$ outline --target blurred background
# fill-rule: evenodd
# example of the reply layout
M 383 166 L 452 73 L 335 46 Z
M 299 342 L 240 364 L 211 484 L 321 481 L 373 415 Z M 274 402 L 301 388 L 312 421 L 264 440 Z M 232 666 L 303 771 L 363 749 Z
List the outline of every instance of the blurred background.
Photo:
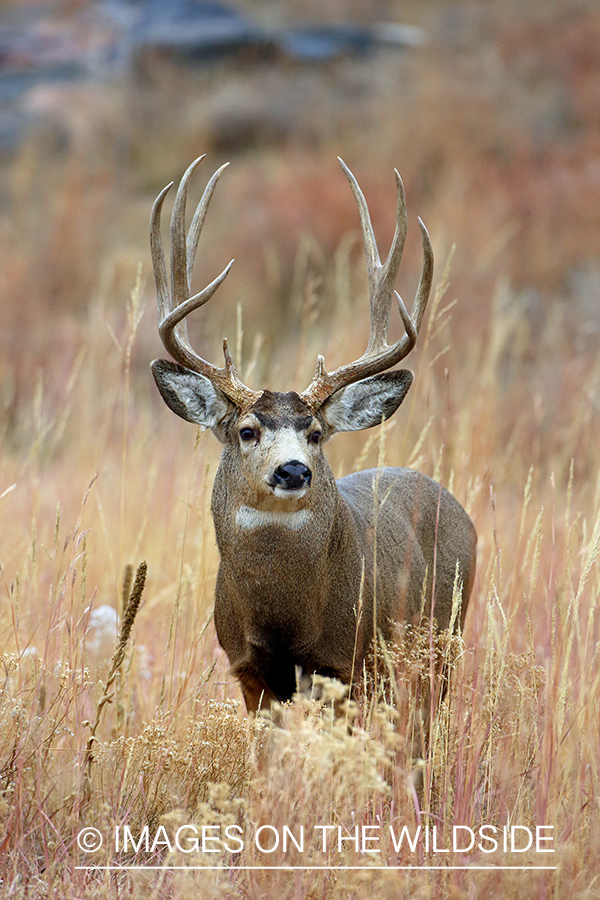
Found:
M 569 310 L 566 325 L 574 355 L 596 351 L 600 337 L 600 10 L 591 0 L 464 2 L 370 0 L 282 3 L 266 0 L 220 2 L 136 0 L 5 2 L 0 21 L 0 288 L 2 299 L 2 405 L 6 413 L 32 388 L 31 367 L 50 364 L 49 382 L 77 355 L 79 326 L 99 293 L 104 294 L 112 326 L 118 331 L 139 260 L 150 279 L 146 222 L 154 195 L 202 152 L 209 155 L 196 178 L 201 184 L 224 160 L 233 162 L 218 190 L 201 245 L 197 278 L 204 285 L 235 255 L 236 267 L 203 322 L 199 349 L 217 353 L 224 328 L 231 335 L 237 300 L 243 301 L 247 338 L 258 328 L 265 335 L 263 365 L 271 371 L 279 342 L 297 332 L 301 290 L 311 278 L 320 326 L 324 328 L 335 311 L 324 287 L 342 238 L 357 230 L 357 209 L 335 157 L 341 155 L 356 174 L 367 197 L 382 250 L 387 250 L 394 223 L 393 166 L 405 179 L 411 228 L 400 284 L 409 297 L 421 266 L 416 215 L 422 216 L 432 235 L 439 275 L 452 243 L 456 245 L 451 277 L 459 341 L 478 339 L 500 277 L 509 285 L 524 326 L 537 334 L 558 307 Z M 362 248 L 350 236 L 346 252 L 360 265 Z M 150 314 L 141 340 L 152 344 Z

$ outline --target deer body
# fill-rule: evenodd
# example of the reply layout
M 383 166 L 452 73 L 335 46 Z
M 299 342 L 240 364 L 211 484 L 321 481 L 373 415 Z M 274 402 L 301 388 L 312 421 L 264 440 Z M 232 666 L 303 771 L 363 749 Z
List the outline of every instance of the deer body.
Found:
M 469 597 L 474 572 L 476 536 L 470 519 L 450 493 L 426 476 L 405 468 L 359 471 L 335 482 L 332 476 L 315 499 L 315 507 L 288 525 L 282 519 L 299 513 L 275 513 L 272 521 L 257 516 L 253 526 L 234 524 L 239 513 L 226 503 L 221 480 L 217 475 L 212 508 L 221 559 L 215 597 L 215 623 L 219 640 L 241 685 L 249 711 L 274 700 L 289 700 L 297 690 L 297 672 L 327 675 L 348 684 L 360 676 L 364 655 L 377 632 L 389 640 L 394 621 L 418 624 L 431 611 L 432 579 L 436 578 L 434 613 L 439 627 L 448 628 L 452 609 L 452 594 L 457 565 L 470 581 L 463 588 L 463 597 Z
M 154 205 L 151 236 L 163 343 L 180 364 L 158 359 L 151 365 L 158 388 L 171 409 L 186 420 L 211 428 L 224 447 L 213 490 L 212 511 L 220 559 L 215 598 L 215 622 L 218 638 L 242 687 L 248 711 L 292 698 L 301 682 L 318 673 L 351 684 L 374 637 L 390 638 L 394 621 L 418 624 L 423 617 L 434 617 L 439 628 L 462 625 L 474 579 L 476 536 L 471 520 L 455 498 L 439 484 L 417 472 L 399 467 L 357 472 L 335 481 L 322 447 L 335 432 L 370 428 L 394 413 L 411 385 L 412 374 L 406 370 L 386 371 L 414 347 L 430 289 L 433 261 L 427 233 L 422 225 L 425 263 L 411 318 L 397 294 L 398 306 L 407 334 L 391 347 L 385 344 L 393 289 L 406 228 L 404 195 L 398 175 L 398 225 L 386 264 L 380 265 L 364 199 L 350 171 L 345 169 L 358 202 L 365 237 L 371 296 L 371 334 L 366 353 L 355 362 L 328 374 L 320 356 L 314 381 L 303 393 L 253 392 L 239 381 L 225 343 L 225 369 L 216 369 L 196 355 L 188 343 L 184 320 L 191 310 L 207 301 L 226 275 L 229 267 L 202 292 L 189 300 L 191 269 L 204 217 L 220 171 L 212 178 L 198 207 L 186 243 L 184 218 L 187 184 L 196 161 L 181 181 L 172 218 L 171 293 L 168 289 L 158 227 L 165 189 Z M 451 623 L 454 585 L 462 586 L 460 621 Z

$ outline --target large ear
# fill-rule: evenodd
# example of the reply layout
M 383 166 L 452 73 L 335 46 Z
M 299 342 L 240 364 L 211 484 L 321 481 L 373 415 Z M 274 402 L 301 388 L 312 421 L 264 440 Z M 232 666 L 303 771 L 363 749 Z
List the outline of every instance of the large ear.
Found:
M 232 405 L 226 396 L 205 377 L 173 362 L 158 359 L 151 363 L 152 372 L 158 388 L 165 402 L 173 412 L 187 421 L 213 429 L 220 439 L 218 425 L 231 409 Z
M 357 382 L 339 390 L 330 397 L 321 408 L 321 414 L 333 432 L 361 430 L 380 424 L 383 418 L 388 419 L 396 410 L 403 400 L 412 382 L 413 376 L 409 370 L 400 370 L 380 374 Z

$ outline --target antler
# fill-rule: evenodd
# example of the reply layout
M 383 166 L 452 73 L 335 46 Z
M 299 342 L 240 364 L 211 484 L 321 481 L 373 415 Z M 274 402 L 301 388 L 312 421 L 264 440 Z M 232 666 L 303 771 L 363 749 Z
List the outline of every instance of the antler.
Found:
M 411 316 L 410 317 L 399 294 L 393 290 L 403 252 L 407 227 L 406 203 L 403 184 L 398 172 L 394 169 L 397 189 L 397 213 L 395 233 L 385 264 L 381 264 L 366 200 L 354 176 L 342 159 L 337 157 L 349 182 L 358 206 L 367 262 L 370 300 L 370 334 L 367 348 L 362 357 L 329 373 L 325 370 L 324 357 L 319 355 L 315 375 L 309 386 L 300 396 L 310 408 L 316 410 L 335 392 L 341 388 L 390 368 L 405 358 L 415 345 L 429 296 L 433 274 L 433 253 L 428 233 L 420 217 L 419 222 L 422 234 L 424 261 Z M 388 346 L 387 341 L 393 296 L 395 296 L 406 332 L 395 344 Z
M 240 408 L 248 408 L 261 396 L 243 384 L 238 376 L 225 340 L 223 344 L 225 367 L 218 368 L 197 355 L 189 343 L 186 319 L 190 313 L 207 303 L 230 271 L 233 259 L 209 285 L 196 295 L 191 296 L 191 276 L 199 240 L 206 215 L 217 181 L 228 163 L 218 169 L 208 183 L 197 207 L 186 240 L 185 231 L 186 202 L 190 177 L 204 156 L 200 156 L 188 167 L 179 184 L 172 213 L 170 229 L 170 266 L 171 286 L 169 290 L 165 259 L 160 232 L 161 213 L 164 200 L 173 183 L 166 186 L 155 200 L 152 210 L 150 226 L 150 245 L 156 285 L 159 332 L 164 347 L 178 363 L 206 377 Z

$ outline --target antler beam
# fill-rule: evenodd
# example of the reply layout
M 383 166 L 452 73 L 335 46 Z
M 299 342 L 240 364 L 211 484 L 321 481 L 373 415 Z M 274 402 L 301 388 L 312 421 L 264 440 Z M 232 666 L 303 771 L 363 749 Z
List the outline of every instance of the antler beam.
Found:
M 381 263 L 366 200 L 355 177 L 342 160 L 338 157 L 341 166 L 349 182 L 358 206 L 367 262 L 370 302 L 370 334 L 367 348 L 362 357 L 329 373 L 325 370 L 324 356 L 319 356 L 315 375 L 311 383 L 301 396 L 309 407 L 316 410 L 334 393 L 343 387 L 391 368 L 407 356 L 415 345 L 431 289 L 433 274 L 433 253 L 428 233 L 421 219 L 418 220 L 421 229 L 424 259 L 420 280 L 413 306 L 412 315 L 408 314 L 400 295 L 394 290 L 394 286 L 403 252 L 407 228 L 406 202 L 403 184 L 398 172 L 394 169 L 397 191 L 397 204 L 396 227 L 390 250 L 385 263 Z M 395 296 L 406 333 L 392 346 L 387 344 L 392 302 Z
M 204 220 L 218 180 L 228 163 L 218 169 L 208 183 L 197 207 L 186 239 L 185 229 L 186 203 L 190 178 L 204 155 L 192 163 L 183 175 L 176 194 L 170 225 L 170 289 L 160 231 L 162 206 L 173 183 L 166 186 L 157 197 L 152 209 L 150 227 L 150 245 L 156 285 L 159 333 L 165 348 L 178 363 L 206 377 L 240 408 L 248 408 L 259 398 L 260 392 L 252 391 L 239 379 L 225 340 L 223 344 L 225 366 L 220 369 L 200 357 L 191 347 L 188 336 L 186 319 L 189 314 L 209 301 L 230 271 L 233 261 L 206 287 L 194 296 L 190 296 L 192 272 Z

